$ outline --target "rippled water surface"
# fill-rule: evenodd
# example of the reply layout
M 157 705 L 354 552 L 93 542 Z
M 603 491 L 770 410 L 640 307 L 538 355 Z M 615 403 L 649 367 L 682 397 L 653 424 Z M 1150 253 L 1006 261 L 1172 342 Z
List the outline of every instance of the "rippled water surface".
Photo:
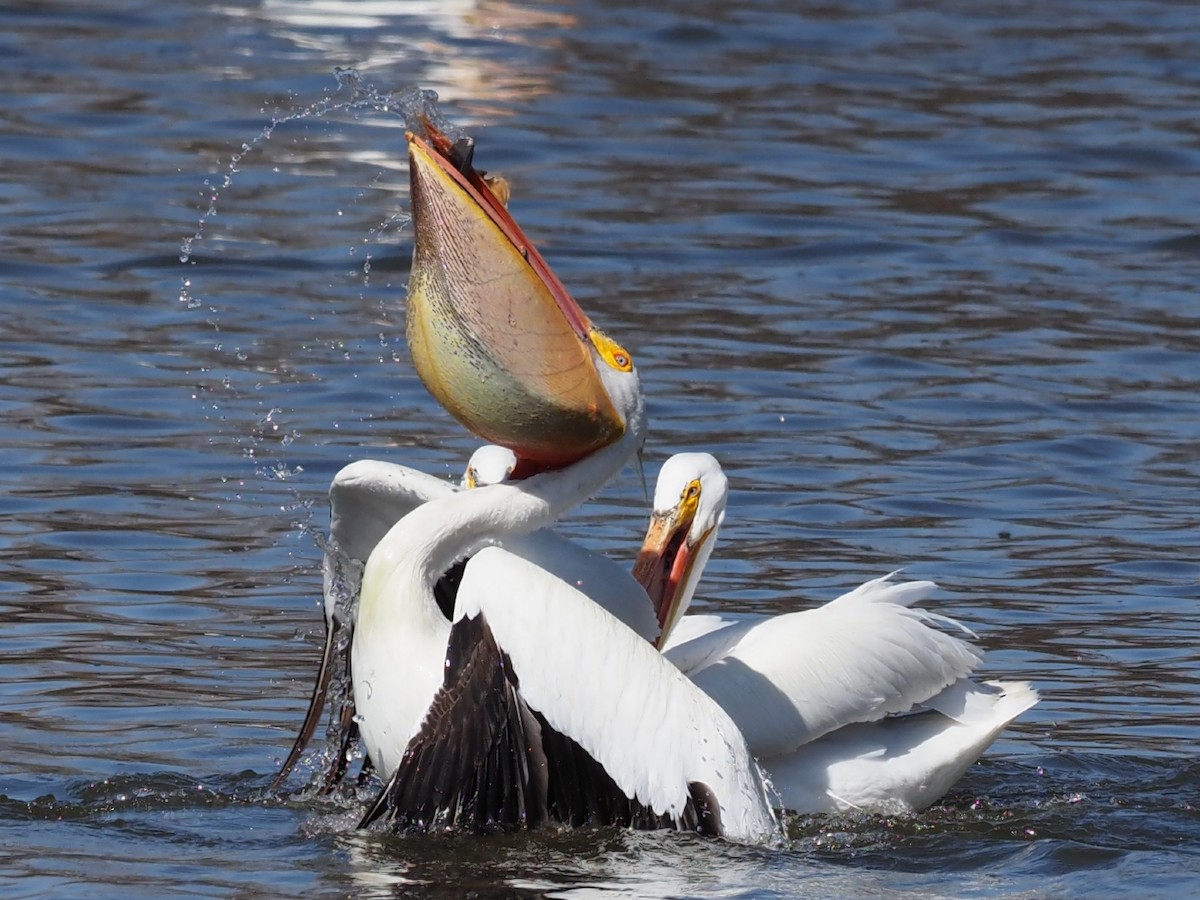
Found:
M 1113 896 L 1199 893 L 1200 391 L 1200 20 L 1188 4 L 1139 3 L 864 4 L 404 2 L 131 3 L 22 3 L 0 9 L 5 78 L 0 82 L 0 610 L 0 881 L 5 896 L 191 895 L 634 896 Z M 735 493 L 700 606 L 769 612 L 803 608 L 895 567 L 942 583 L 936 607 L 973 625 L 989 649 L 988 674 L 1033 679 L 1044 695 L 940 805 L 918 816 L 793 821 L 786 849 L 749 849 L 685 837 L 614 832 L 416 840 L 354 834 L 355 803 L 263 794 L 302 716 L 320 645 L 319 535 L 328 523 L 323 492 L 339 466 L 368 454 L 455 476 L 473 442 L 422 390 L 403 347 L 402 298 L 410 255 L 402 119 L 377 109 L 337 110 L 283 122 L 257 141 L 273 120 L 353 100 L 331 73 L 350 65 L 381 92 L 436 88 L 445 114 L 478 137 L 478 163 L 510 177 L 514 212 L 589 313 L 635 351 L 650 400 L 649 475 L 671 451 L 709 448 L 725 462 Z M 629 474 L 563 525 L 572 535 L 629 560 L 641 536 L 645 502 L 639 478 Z

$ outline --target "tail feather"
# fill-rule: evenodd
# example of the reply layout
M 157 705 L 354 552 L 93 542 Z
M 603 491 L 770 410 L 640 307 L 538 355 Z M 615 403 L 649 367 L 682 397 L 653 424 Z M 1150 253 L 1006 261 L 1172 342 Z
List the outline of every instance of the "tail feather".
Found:
M 1039 694 L 1028 682 L 1006 681 L 975 682 L 970 679 L 960 679 L 923 703 L 924 707 L 931 708 L 961 724 L 985 727 L 998 730 L 1038 702 Z
M 761 761 L 781 806 L 799 813 L 832 813 L 856 810 L 893 814 L 923 809 L 941 798 L 992 743 L 1010 721 L 1037 702 L 1037 692 L 1026 682 L 988 682 L 976 685 L 964 678 L 935 696 L 922 712 L 847 726 L 787 754 Z

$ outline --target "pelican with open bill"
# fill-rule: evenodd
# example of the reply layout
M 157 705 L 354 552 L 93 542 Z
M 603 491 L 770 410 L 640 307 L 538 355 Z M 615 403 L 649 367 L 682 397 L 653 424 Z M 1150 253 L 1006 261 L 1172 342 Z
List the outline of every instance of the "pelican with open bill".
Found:
M 472 167 L 469 142 L 454 143 L 426 121 L 427 138 L 409 132 L 411 187 L 415 242 L 407 305 L 407 337 L 414 364 L 428 390 L 469 430 L 489 442 L 513 449 L 518 457 L 518 475 L 569 464 L 614 441 L 619 435 L 619 417 L 591 362 L 591 343 L 614 344 L 596 329 L 516 223 L 486 178 Z
M 569 583 L 503 547 L 506 540 L 543 529 L 616 476 L 641 448 L 645 432 L 645 400 L 631 355 L 593 326 L 521 233 L 498 198 L 450 141 L 429 128 L 429 139 L 409 135 L 415 238 L 408 335 L 418 370 L 432 394 L 478 436 L 507 447 L 534 470 L 522 480 L 461 491 L 419 507 L 394 524 L 371 553 L 364 570 L 352 652 L 355 697 L 362 740 L 389 784 L 362 824 L 384 817 L 393 827 L 521 827 L 547 822 L 676 827 L 752 841 L 772 836 L 776 827 L 760 777 L 740 734 L 727 714 L 639 636 Z M 447 568 L 467 557 L 450 624 L 435 602 L 434 585 Z
M 524 480 L 461 491 L 425 502 L 391 525 L 365 559 L 350 647 L 356 723 L 368 755 L 388 785 L 362 821 L 386 820 L 392 827 L 482 829 L 532 826 L 544 821 L 695 829 L 744 841 L 774 837 L 776 826 L 757 768 L 731 718 L 640 636 L 564 579 L 506 549 L 505 541 L 540 530 L 600 489 L 634 457 L 645 437 L 645 401 L 632 357 L 593 326 L 529 244 L 462 148 L 430 128 L 426 137 L 409 136 L 416 247 L 409 301 L 409 333 L 415 363 L 430 392 L 474 432 L 513 451 L 526 469 Z M 451 617 L 438 605 L 437 580 L 466 558 Z
M 407 336 L 416 370 L 432 394 L 468 429 L 517 453 L 514 478 L 569 464 L 618 439 L 624 427 L 590 357 L 593 347 L 631 366 L 627 353 L 593 325 L 506 210 L 507 185 L 472 168 L 473 142 L 466 138 L 453 142 L 428 120 L 422 120 L 426 138 L 409 132 L 410 180 L 415 239 L 407 305 Z M 318 677 L 300 733 L 269 790 L 280 789 L 315 732 L 332 685 L 349 684 L 349 652 L 354 636 L 340 633 L 355 611 L 337 609 L 329 569 L 340 551 L 361 565 L 367 560 L 353 556 L 353 542 L 338 538 L 338 521 L 353 527 L 351 508 L 372 502 L 369 479 L 375 474 L 380 494 L 394 493 L 395 479 L 355 464 L 336 477 L 330 491 L 334 528 L 332 553 L 326 553 L 325 605 L 326 638 Z M 322 790 L 327 793 L 342 779 L 357 733 L 353 697 L 341 695 L 335 729 L 339 748 L 328 769 Z M 452 608 L 456 577 L 437 586 L 443 604 Z M 403 500 L 413 508 L 433 496 L 418 482 L 425 495 Z

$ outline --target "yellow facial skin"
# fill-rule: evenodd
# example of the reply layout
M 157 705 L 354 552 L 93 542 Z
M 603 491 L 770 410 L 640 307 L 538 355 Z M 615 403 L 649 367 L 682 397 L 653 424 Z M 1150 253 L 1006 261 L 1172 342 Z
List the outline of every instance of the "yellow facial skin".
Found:
M 619 344 L 602 331 L 592 328 L 589 334 L 589 339 L 602 359 L 614 369 L 624 372 L 631 372 L 633 368 L 632 356 Z
M 462 172 L 448 155 L 449 140 L 433 132 L 429 141 L 409 133 L 410 167 L 415 244 L 409 288 L 407 336 L 416 369 L 429 391 L 459 422 L 484 440 L 511 448 L 520 458 L 547 466 L 565 465 L 621 438 L 626 426 L 610 399 L 597 369 L 597 359 L 620 371 L 632 371 L 632 358 L 621 346 L 593 326 L 513 220 L 485 180 L 469 166 Z

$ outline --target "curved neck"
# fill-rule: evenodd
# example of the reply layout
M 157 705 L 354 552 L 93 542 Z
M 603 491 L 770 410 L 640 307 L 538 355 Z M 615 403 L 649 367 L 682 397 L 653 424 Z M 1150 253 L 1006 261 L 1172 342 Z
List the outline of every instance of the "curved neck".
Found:
M 393 602 L 418 601 L 432 607 L 435 581 L 457 561 L 505 537 L 528 533 L 548 526 L 575 505 L 589 498 L 622 469 L 641 441 L 640 429 L 631 429 L 621 439 L 567 467 L 539 474 L 519 483 L 491 485 L 463 491 L 423 504 L 393 526 L 371 555 L 363 578 L 375 583 L 403 572 L 410 581 L 398 598 L 393 591 L 384 592 Z

